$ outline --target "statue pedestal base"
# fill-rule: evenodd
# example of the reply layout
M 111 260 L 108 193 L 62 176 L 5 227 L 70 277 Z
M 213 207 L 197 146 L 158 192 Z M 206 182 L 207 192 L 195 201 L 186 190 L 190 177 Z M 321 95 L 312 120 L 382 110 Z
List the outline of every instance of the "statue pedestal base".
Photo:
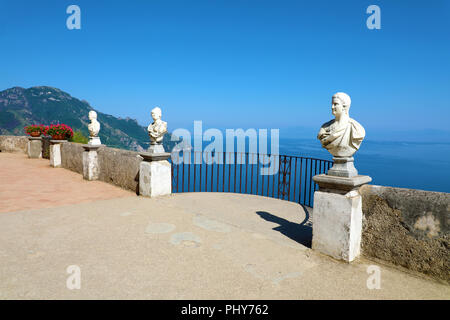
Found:
M 67 140 L 50 140 L 50 165 L 53 167 L 61 167 L 62 160 L 61 157 L 61 144 L 67 142 Z
M 83 155 L 83 178 L 86 180 L 90 181 L 94 180 L 98 180 L 99 174 L 100 168 L 99 170 L 98 157 L 97 150 L 102 145 L 94 145 L 86 144 L 88 145 L 83 145 L 84 150 Z
M 364 184 L 369 183 L 372 179 L 368 176 L 357 176 L 349 178 L 332 176 L 322 174 L 313 177 L 314 181 L 319 184 L 319 191 L 314 192 L 313 227 L 312 249 L 319 251 L 334 258 L 348 262 L 353 261 L 360 253 L 360 249 L 362 226 L 362 198 L 357 189 Z
M 358 173 L 355 167 L 354 166 L 354 158 L 352 157 L 333 157 L 334 164 L 333 165 L 328 171 L 328 175 L 330 176 L 349 177 L 353 177 L 358 175 Z
M 160 154 L 165 153 L 165 152 L 164 148 L 162 144 L 151 144 L 148 150 L 148 153 Z
M 172 175 L 171 174 L 171 164 L 166 160 L 170 157 L 170 153 L 140 153 L 144 160 L 140 163 L 139 180 L 139 195 L 149 197 L 154 197 L 171 194 Z
M 42 158 L 42 138 L 40 137 L 28 137 L 29 141 L 28 140 L 27 153 L 29 158 Z
M 99 137 L 90 137 L 89 140 L 88 144 L 92 146 L 99 146 L 101 145 L 101 141 Z

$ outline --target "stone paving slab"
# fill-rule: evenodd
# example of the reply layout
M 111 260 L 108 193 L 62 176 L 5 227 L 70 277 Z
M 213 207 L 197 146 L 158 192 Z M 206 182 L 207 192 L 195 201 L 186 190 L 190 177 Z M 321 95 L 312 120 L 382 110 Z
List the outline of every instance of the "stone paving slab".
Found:
M 248 195 L 213 193 L 185 193 L 151 199 L 133 196 L 50 208 L 0 214 L 0 299 L 450 299 L 450 287 L 381 265 L 381 290 L 368 290 L 366 283 L 368 278 L 367 267 L 376 263 L 363 259 L 350 264 L 337 261 L 313 251 L 299 242 L 306 241 L 310 230 L 308 212 L 297 204 L 275 199 Z M 69 290 L 66 286 L 68 275 L 66 270 L 72 264 L 81 268 L 81 289 Z
M 133 193 L 103 182 L 97 181 L 84 181 L 82 175 L 76 173 L 65 169 L 50 167 L 49 159 L 30 159 L 23 154 L 0 152 L 0 213 L 6 212 L 46 208 L 70 204 L 76 204 L 85 202 L 131 196 Z

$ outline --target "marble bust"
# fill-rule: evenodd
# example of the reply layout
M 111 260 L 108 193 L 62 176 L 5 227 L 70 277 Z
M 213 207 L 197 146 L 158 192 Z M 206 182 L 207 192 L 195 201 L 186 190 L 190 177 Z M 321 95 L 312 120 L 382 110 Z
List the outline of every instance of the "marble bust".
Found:
M 335 118 L 323 124 L 317 136 L 321 143 L 323 148 L 326 148 L 334 157 L 352 157 L 359 148 L 365 136 L 365 130 L 357 121 L 349 117 L 349 111 L 351 103 L 350 97 L 346 94 L 342 92 L 338 92 L 332 96 L 332 113 L 335 117 Z
M 326 174 L 333 176 L 347 177 L 348 178 L 357 176 L 358 172 L 354 166 L 354 160 L 353 156 L 360 146 L 365 136 L 365 130 L 358 122 L 348 116 L 351 103 L 351 99 L 346 93 L 338 92 L 332 96 L 332 113 L 336 118 L 323 124 L 317 136 L 321 143 L 323 148 L 327 149 L 333 156 L 334 165 Z
M 89 133 L 90 135 L 89 144 L 92 145 L 99 145 L 101 144 L 100 139 L 98 136 L 99 130 L 100 132 L 100 124 L 97 120 L 97 113 L 93 110 L 92 109 L 89 113 L 89 120 L 91 121 L 88 126 Z
M 148 132 L 150 139 L 150 145 L 149 152 L 164 152 L 162 144 L 163 138 L 167 131 L 167 122 L 161 120 L 162 112 L 159 107 L 155 107 L 151 112 L 152 119 L 154 120 L 153 123 L 148 126 Z

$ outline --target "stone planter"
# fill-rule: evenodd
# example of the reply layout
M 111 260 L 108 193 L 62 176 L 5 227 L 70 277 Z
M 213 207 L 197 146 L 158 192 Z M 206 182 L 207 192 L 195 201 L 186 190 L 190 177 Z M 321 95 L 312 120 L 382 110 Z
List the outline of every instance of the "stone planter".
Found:
M 52 140 L 65 140 L 65 136 L 63 135 L 53 135 L 52 138 Z

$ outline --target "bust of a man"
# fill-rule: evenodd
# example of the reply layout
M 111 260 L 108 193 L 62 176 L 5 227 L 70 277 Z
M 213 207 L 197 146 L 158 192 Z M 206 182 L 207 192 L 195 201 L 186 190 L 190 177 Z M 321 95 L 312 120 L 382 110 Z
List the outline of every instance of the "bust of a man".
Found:
M 100 124 L 97 120 L 97 113 L 93 110 L 92 109 L 89 113 L 89 120 L 91 121 L 89 125 L 88 124 L 88 128 L 90 135 L 90 137 L 97 137 L 100 130 Z
M 159 144 L 161 144 L 162 141 L 164 136 L 167 132 L 167 122 L 165 122 L 161 120 L 162 112 L 160 108 L 159 107 L 155 107 L 151 112 L 152 120 L 153 118 L 154 122 L 148 126 L 148 132 L 150 139 L 152 145 Z
M 336 118 L 322 125 L 317 136 L 323 147 L 327 149 L 334 157 L 352 157 L 354 153 L 358 150 L 365 136 L 365 129 L 356 121 L 348 116 L 351 103 L 351 99 L 346 93 L 338 92 L 332 96 L 332 113 Z
M 91 121 L 88 125 L 89 135 L 90 135 L 88 144 L 91 145 L 101 145 L 101 142 L 99 136 L 98 138 L 98 134 L 100 130 L 100 124 L 97 120 L 97 113 L 93 110 L 91 110 L 88 116 L 90 121 Z

